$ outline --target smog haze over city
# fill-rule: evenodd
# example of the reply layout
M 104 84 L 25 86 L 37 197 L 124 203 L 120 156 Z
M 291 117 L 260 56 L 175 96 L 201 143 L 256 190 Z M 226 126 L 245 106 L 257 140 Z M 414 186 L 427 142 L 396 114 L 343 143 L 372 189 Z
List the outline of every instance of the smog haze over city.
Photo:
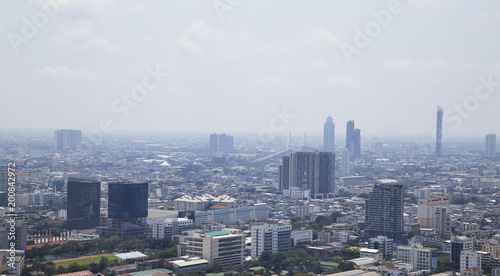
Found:
M 4 0 L 0 2 L 0 94 L 4 118 L 0 122 L 0 275 L 30 276 L 299 275 L 370 276 L 500 276 L 500 164 L 496 135 L 500 133 L 500 1 L 459 0 L 182 0 Z

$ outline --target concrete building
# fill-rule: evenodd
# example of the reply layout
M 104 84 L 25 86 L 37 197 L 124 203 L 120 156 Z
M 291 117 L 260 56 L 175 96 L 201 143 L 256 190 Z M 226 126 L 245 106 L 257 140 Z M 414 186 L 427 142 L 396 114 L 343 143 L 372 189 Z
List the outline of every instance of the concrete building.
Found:
M 291 234 L 292 226 L 287 224 L 265 224 L 261 225 L 253 225 L 251 228 L 251 257 L 257 259 L 261 256 L 262 252 L 267 251 L 273 253 L 280 251 L 286 251 L 292 249 L 292 243 Z
M 473 240 L 470 238 L 463 236 L 452 236 L 450 241 L 451 245 L 450 259 L 453 264 L 457 266 L 459 266 L 461 261 L 461 252 L 464 251 L 472 251 L 473 249 Z
M 465 251 L 462 251 L 460 255 L 460 272 L 462 272 L 467 269 L 474 267 L 481 268 L 481 257 L 479 253 L 474 251 L 470 251 L 469 250 Z
M 152 225 L 151 224 L 152 230 L 152 237 L 156 239 L 172 238 L 172 236 L 182 234 L 182 231 L 193 230 L 193 220 L 184 218 L 174 218 L 172 219 L 164 219 L 154 221 Z
M 383 253 L 384 257 L 392 257 L 393 254 L 394 240 L 389 238 L 385 236 L 378 236 L 373 238 L 369 238 L 368 243 L 368 248 L 381 250 L 382 254 Z
M 437 261 L 438 253 L 437 249 L 433 248 L 425 248 L 420 244 L 414 244 L 412 245 L 403 245 L 397 247 L 397 259 L 402 261 L 413 265 L 413 271 L 423 270 L 427 270 L 436 271 L 437 267 Z
M 449 239 L 451 232 L 451 226 L 449 205 L 450 203 L 449 198 L 444 196 L 442 197 L 431 197 L 423 199 L 418 199 L 417 221 L 419 224 L 421 229 L 431 229 L 431 233 L 443 239 Z
M 202 258 L 206 260 L 210 263 L 217 262 L 224 266 L 235 265 L 239 265 L 243 264 L 244 258 L 245 234 L 233 234 L 228 231 L 220 231 L 218 232 L 196 233 L 191 236 L 186 236 L 184 239 L 187 244 L 186 247 L 186 254 L 190 256 Z
M 482 247 L 482 251 L 488 252 L 492 254 L 493 256 L 493 258 L 499 258 L 500 256 L 500 243 L 497 241 L 499 240 L 491 239 L 484 243 Z
M 300 242 L 304 244 L 307 244 L 312 242 L 312 238 L 313 230 L 311 229 L 303 229 L 301 230 L 295 230 L 291 232 L 291 238 L 293 242 L 293 246 L 297 245 L 298 242 Z
M 181 211 L 204 211 L 208 209 L 210 205 L 220 205 L 224 206 L 228 208 L 236 208 L 236 199 L 227 195 L 223 195 L 215 197 L 209 194 L 205 194 L 200 196 L 193 196 L 185 195 L 181 197 L 174 200 L 175 209 Z

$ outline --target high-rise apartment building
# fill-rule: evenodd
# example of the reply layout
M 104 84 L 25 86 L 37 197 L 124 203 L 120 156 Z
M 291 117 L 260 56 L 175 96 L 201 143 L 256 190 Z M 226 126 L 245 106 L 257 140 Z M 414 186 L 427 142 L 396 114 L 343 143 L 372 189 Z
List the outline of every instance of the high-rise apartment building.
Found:
M 496 156 L 496 135 L 494 134 L 488 134 L 487 136 L 486 134 L 485 153 L 485 157 L 490 158 L 495 158 Z
M 334 197 L 335 189 L 335 154 L 332 152 L 316 152 L 300 152 L 292 153 L 289 157 L 287 156 L 283 157 L 282 165 L 279 166 L 279 184 L 280 192 L 296 187 L 309 190 L 312 198 L 318 199 Z
M 63 129 L 59 130 L 55 130 L 55 143 L 56 149 L 60 151 L 71 150 L 76 150 L 80 149 L 82 140 L 82 134 L 80 130 L 70 130 Z
M 442 127 L 443 109 L 440 107 L 438 107 L 437 112 L 437 118 L 436 145 L 436 154 L 438 157 L 441 156 L 442 152 Z
M 403 193 L 404 195 L 403 185 L 397 183 L 397 181 L 392 179 L 386 179 L 382 180 L 378 180 L 375 184 L 372 192 L 370 192 L 369 197 L 366 202 L 366 211 L 364 235 L 368 238 L 379 236 L 385 236 L 397 240 L 402 240 L 402 236 L 404 220 L 403 212 L 404 206 Z
M 334 152 L 335 148 L 334 149 L 335 139 L 335 124 L 331 116 L 329 116 L 324 124 L 323 146 L 323 148 L 324 152 Z
M 100 224 L 100 212 L 101 182 L 78 179 L 69 179 L 67 185 L 67 225 L 69 230 L 75 229 L 77 230 L 94 228 Z
M 451 231 L 451 226 L 449 205 L 450 203 L 448 197 L 440 197 L 431 197 L 423 199 L 418 199 L 417 220 L 421 228 L 432 229 L 432 233 L 437 236 L 443 239 L 449 239 Z
M 254 258 L 259 258 L 262 254 L 262 252 L 266 251 L 272 253 L 290 250 L 292 247 L 292 240 L 291 236 L 292 226 L 287 224 L 265 224 L 261 225 L 253 225 L 251 228 L 251 256 Z
M 226 133 L 220 134 L 214 133 L 210 135 L 210 151 L 214 153 L 217 152 L 229 152 L 233 151 L 234 145 L 234 137 L 230 135 L 224 134 Z

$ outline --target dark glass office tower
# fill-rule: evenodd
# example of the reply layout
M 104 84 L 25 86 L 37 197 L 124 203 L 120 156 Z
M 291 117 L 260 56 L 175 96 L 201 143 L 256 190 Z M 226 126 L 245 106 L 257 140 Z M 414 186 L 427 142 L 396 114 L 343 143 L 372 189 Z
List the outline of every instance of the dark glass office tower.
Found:
M 442 125 L 443 111 L 441 107 L 438 107 L 437 112 L 437 122 L 436 141 L 436 154 L 438 157 L 441 156 L 442 148 Z
M 330 152 L 334 152 L 335 134 L 335 124 L 331 116 L 329 116 L 324 124 L 324 151 Z
M 404 218 L 403 212 L 404 208 L 403 193 L 404 195 L 403 185 L 397 184 L 397 180 L 387 179 L 382 180 L 378 180 L 375 185 L 366 202 L 366 212 L 364 237 L 369 238 L 380 236 L 386 236 L 389 238 L 401 241 L 402 237 Z
M 116 236 L 122 240 L 130 238 L 140 238 L 145 237 L 148 233 L 148 229 L 146 221 L 148 214 L 148 183 L 110 183 L 108 186 L 108 217 L 102 226 L 98 227 L 98 232 L 103 239 Z
M 101 195 L 100 182 L 98 182 L 80 179 L 70 179 L 67 184 L 67 225 L 69 230 L 75 229 L 79 230 L 84 229 L 89 229 L 94 228 L 99 225 L 100 219 L 100 197 Z
M 140 218 L 144 218 L 148 216 L 148 183 L 110 183 L 108 186 L 108 218 L 125 219 Z

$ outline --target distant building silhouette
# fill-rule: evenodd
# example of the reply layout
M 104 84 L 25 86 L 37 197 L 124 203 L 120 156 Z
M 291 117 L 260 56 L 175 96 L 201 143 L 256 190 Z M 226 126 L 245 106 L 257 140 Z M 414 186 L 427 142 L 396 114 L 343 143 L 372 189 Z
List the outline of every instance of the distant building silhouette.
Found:
M 95 228 L 100 222 L 100 199 L 101 191 L 100 187 L 101 183 L 99 182 L 77 179 L 69 179 L 67 185 L 67 218 L 68 220 L 67 225 L 69 230 L 75 229 L 78 230 Z
M 224 152 L 232 152 L 234 147 L 234 137 L 230 135 L 224 134 L 226 133 L 220 134 L 214 133 L 210 135 L 210 151 L 214 153 L 219 152 L 217 151 Z
M 346 147 L 352 154 L 354 147 L 354 121 L 350 120 L 352 121 L 348 121 L 346 125 Z
M 442 153 L 442 125 L 443 111 L 441 107 L 438 107 L 437 112 L 437 122 L 436 141 L 436 156 L 440 157 Z
M 374 145 L 374 156 L 377 158 L 382 158 L 383 156 L 383 143 L 381 142 L 375 142 Z
M 346 147 L 349 151 L 351 153 L 351 157 L 355 158 L 361 156 L 361 130 L 359 129 L 355 129 L 354 126 L 354 120 L 353 122 L 352 120 L 347 122 L 346 127 Z
M 352 173 L 351 172 L 350 153 L 348 149 L 343 149 L 341 158 L 341 162 L 340 171 L 342 176 L 348 176 Z
M 329 152 L 334 152 L 335 136 L 335 124 L 331 116 L 329 116 L 324 124 L 324 137 L 323 146 L 324 144 L 323 150 Z
M 365 228 L 364 233 L 365 237 L 370 238 L 381 236 L 385 236 L 392 239 L 398 240 L 402 240 L 402 236 L 404 219 L 403 210 L 404 212 L 404 204 L 403 193 L 404 195 L 403 185 L 398 184 L 396 180 L 388 179 L 378 180 L 374 186 L 372 192 L 370 192 L 369 197 L 366 202 L 366 207 Z
M 280 192 L 294 188 L 298 188 L 310 191 L 310 197 L 318 199 L 334 197 L 335 189 L 335 154 L 331 152 L 316 152 L 299 152 L 293 153 L 289 156 L 283 156 L 282 165 L 279 166 L 279 184 Z
M 494 134 L 489 134 L 487 135 L 486 136 L 485 153 L 485 157 L 490 158 L 495 158 L 496 156 L 496 135 Z
M 62 129 L 60 130 L 55 130 L 55 141 L 56 149 L 60 151 L 71 150 L 76 150 L 80 149 L 81 145 L 82 138 L 82 134 L 80 130 L 70 130 Z

